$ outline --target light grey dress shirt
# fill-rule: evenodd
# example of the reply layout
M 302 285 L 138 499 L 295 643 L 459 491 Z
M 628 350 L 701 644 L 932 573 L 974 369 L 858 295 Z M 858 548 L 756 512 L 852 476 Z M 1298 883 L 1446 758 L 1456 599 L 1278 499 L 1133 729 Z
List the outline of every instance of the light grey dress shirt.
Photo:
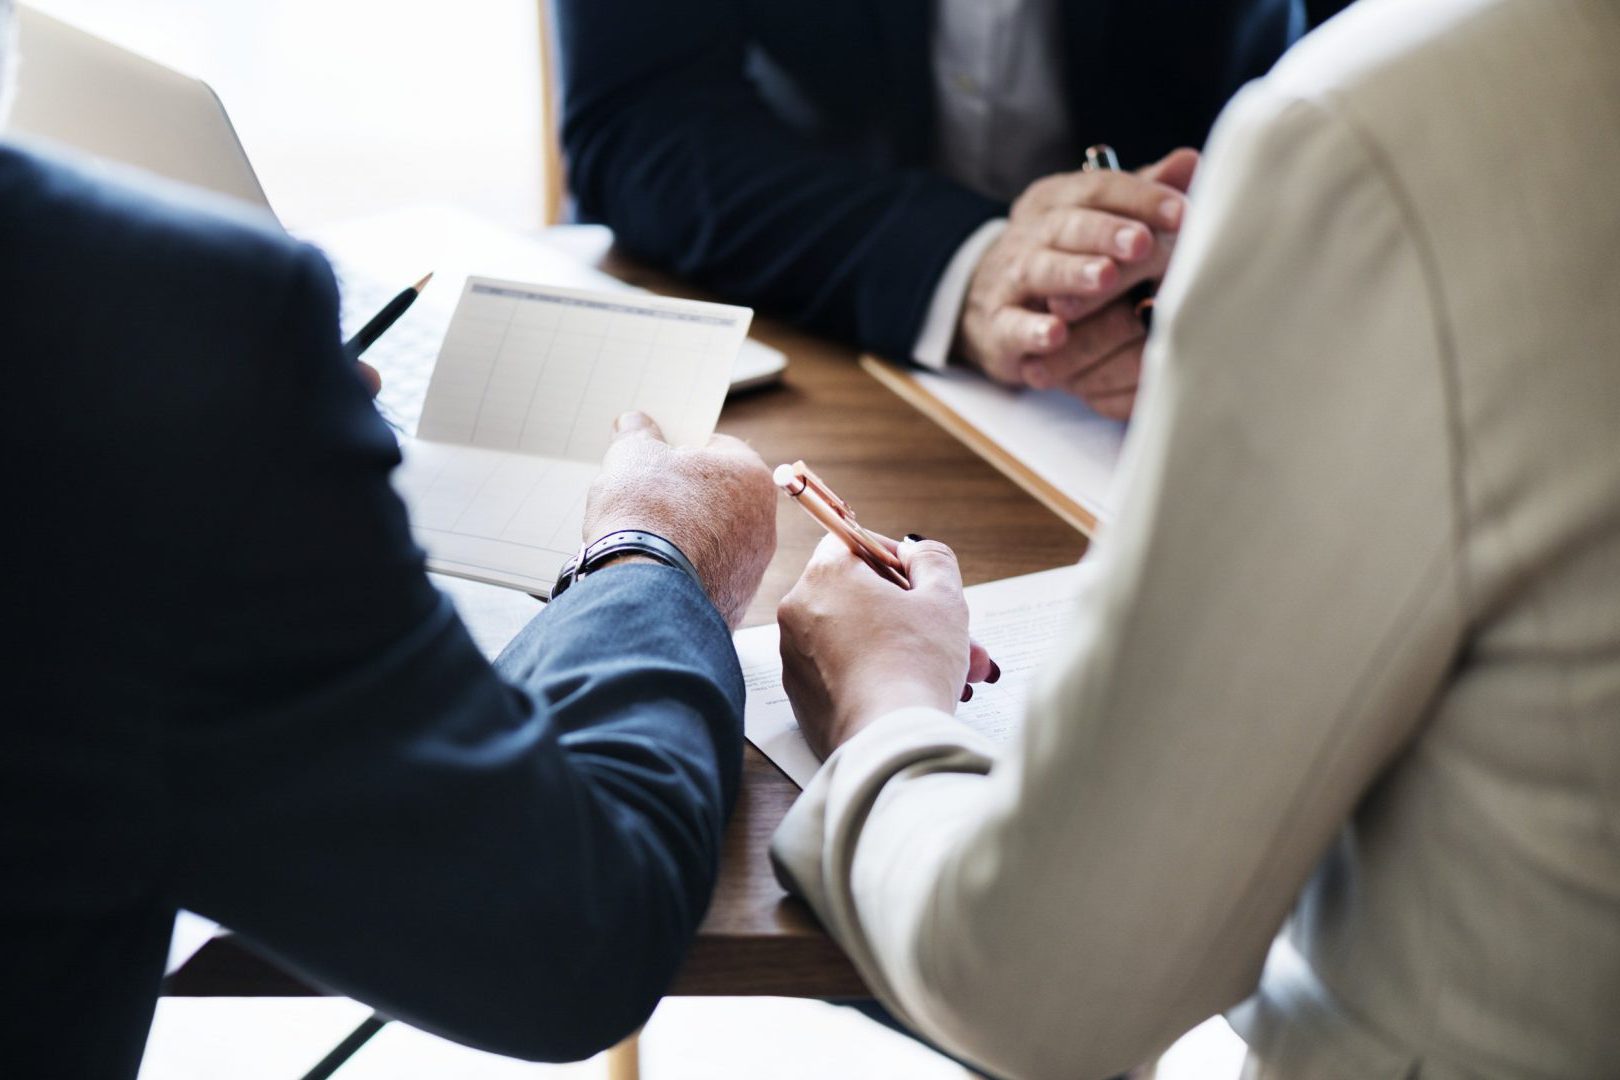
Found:
M 938 169 L 959 183 L 989 197 L 1011 202 L 1036 178 L 1077 168 L 1082 154 L 1071 138 L 1064 83 L 1064 61 L 1059 0 L 936 0 L 931 48 L 938 133 Z M 936 369 L 945 365 L 971 275 L 984 251 L 1002 231 L 1004 221 L 989 222 L 967 239 L 942 275 L 913 353 L 917 362 Z
M 1079 156 L 1072 142 L 1063 83 L 1063 43 L 1058 0 L 938 0 L 931 44 L 939 138 L 939 168 L 952 179 L 989 197 L 1010 202 L 1035 178 L 1078 167 Z

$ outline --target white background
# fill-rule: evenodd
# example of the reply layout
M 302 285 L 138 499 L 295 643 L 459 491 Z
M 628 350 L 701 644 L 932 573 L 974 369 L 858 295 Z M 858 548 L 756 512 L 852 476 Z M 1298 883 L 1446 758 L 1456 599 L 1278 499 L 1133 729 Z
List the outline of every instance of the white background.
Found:
M 536 0 L 83 0 L 25 0 L 31 6 L 210 83 L 225 103 L 271 200 L 285 223 L 304 231 L 326 223 L 422 202 L 455 203 L 504 225 L 531 229 L 540 223 L 541 164 L 539 43 Z

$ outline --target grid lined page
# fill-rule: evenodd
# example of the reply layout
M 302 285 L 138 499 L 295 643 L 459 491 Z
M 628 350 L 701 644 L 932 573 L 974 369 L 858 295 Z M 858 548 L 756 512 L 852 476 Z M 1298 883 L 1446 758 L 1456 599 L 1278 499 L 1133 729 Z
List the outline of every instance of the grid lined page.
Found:
M 749 309 L 653 297 L 625 297 L 469 278 L 432 375 L 416 438 L 402 440 L 403 465 L 395 473 L 395 485 L 410 508 L 413 532 L 432 570 L 536 593 L 548 593 L 563 560 L 579 548 L 586 496 L 608 443 L 614 418 L 633 408 L 650 414 L 674 445 L 701 445 L 711 433 L 729 384 L 729 374 L 752 317 Z
M 548 594 L 562 561 L 579 549 L 587 491 L 599 468 L 583 463 L 415 440 L 402 445 L 404 461 L 394 480 L 410 507 L 413 536 L 428 554 L 429 567 L 435 571 L 541 594 Z
M 684 301 L 604 295 L 471 278 L 467 284 L 434 371 L 418 431 L 421 439 L 597 463 L 608 443 L 614 418 L 635 407 L 655 418 L 675 445 L 701 444 L 712 431 L 729 381 L 730 363 L 741 346 L 750 317 L 745 309 Z

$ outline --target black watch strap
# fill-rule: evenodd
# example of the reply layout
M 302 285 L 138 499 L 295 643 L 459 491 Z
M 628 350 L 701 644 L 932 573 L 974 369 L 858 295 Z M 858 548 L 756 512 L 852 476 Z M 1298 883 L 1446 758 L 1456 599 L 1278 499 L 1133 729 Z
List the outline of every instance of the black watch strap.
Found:
M 582 547 L 581 551 L 566 562 L 559 574 L 550 596 L 554 599 L 578 580 L 586 576 L 610 559 L 627 554 L 639 554 L 684 572 L 701 588 L 703 583 L 695 567 L 674 543 L 657 534 L 640 530 L 621 530 L 606 535 Z

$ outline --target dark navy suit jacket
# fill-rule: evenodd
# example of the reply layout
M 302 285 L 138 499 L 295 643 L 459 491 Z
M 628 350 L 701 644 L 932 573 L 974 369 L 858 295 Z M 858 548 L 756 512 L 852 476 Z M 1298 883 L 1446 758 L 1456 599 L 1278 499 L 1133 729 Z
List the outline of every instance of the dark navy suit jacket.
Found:
M 623 246 L 733 300 L 768 309 L 804 326 L 892 356 L 909 356 L 939 277 L 954 251 L 979 225 L 1007 209 L 937 174 L 930 47 L 931 0 L 559 0 L 557 16 L 564 71 L 564 140 L 570 185 L 582 214 L 608 223 Z M 1076 147 L 1109 141 L 1129 168 L 1182 145 L 1200 146 L 1221 106 L 1242 83 L 1264 72 L 1305 25 L 1304 0 L 1061 0 L 1068 104 Z
M 318 253 L 257 228 L 86 180 L 79 172 L 0 146 L 0 571 L 4 581 L 0 755 L 0 1072 L 9 1077 L 135 1075 L 177 907 L 218 919 L 288 967 L 403 1020 L 489 1050 L 539 1059 L 578 1059 L 613 1043 L 643 1020 L 671 978 L 710 896 L 724 821 L 737 787 L 743 685 L 726 626 L 698 587 L 678 571 L 643 564 L 612 568 L 582 582 L 534 620 L 492 669 L 428 577 L 389 479 L 398 451 L 339 349 L 334 281 Z

